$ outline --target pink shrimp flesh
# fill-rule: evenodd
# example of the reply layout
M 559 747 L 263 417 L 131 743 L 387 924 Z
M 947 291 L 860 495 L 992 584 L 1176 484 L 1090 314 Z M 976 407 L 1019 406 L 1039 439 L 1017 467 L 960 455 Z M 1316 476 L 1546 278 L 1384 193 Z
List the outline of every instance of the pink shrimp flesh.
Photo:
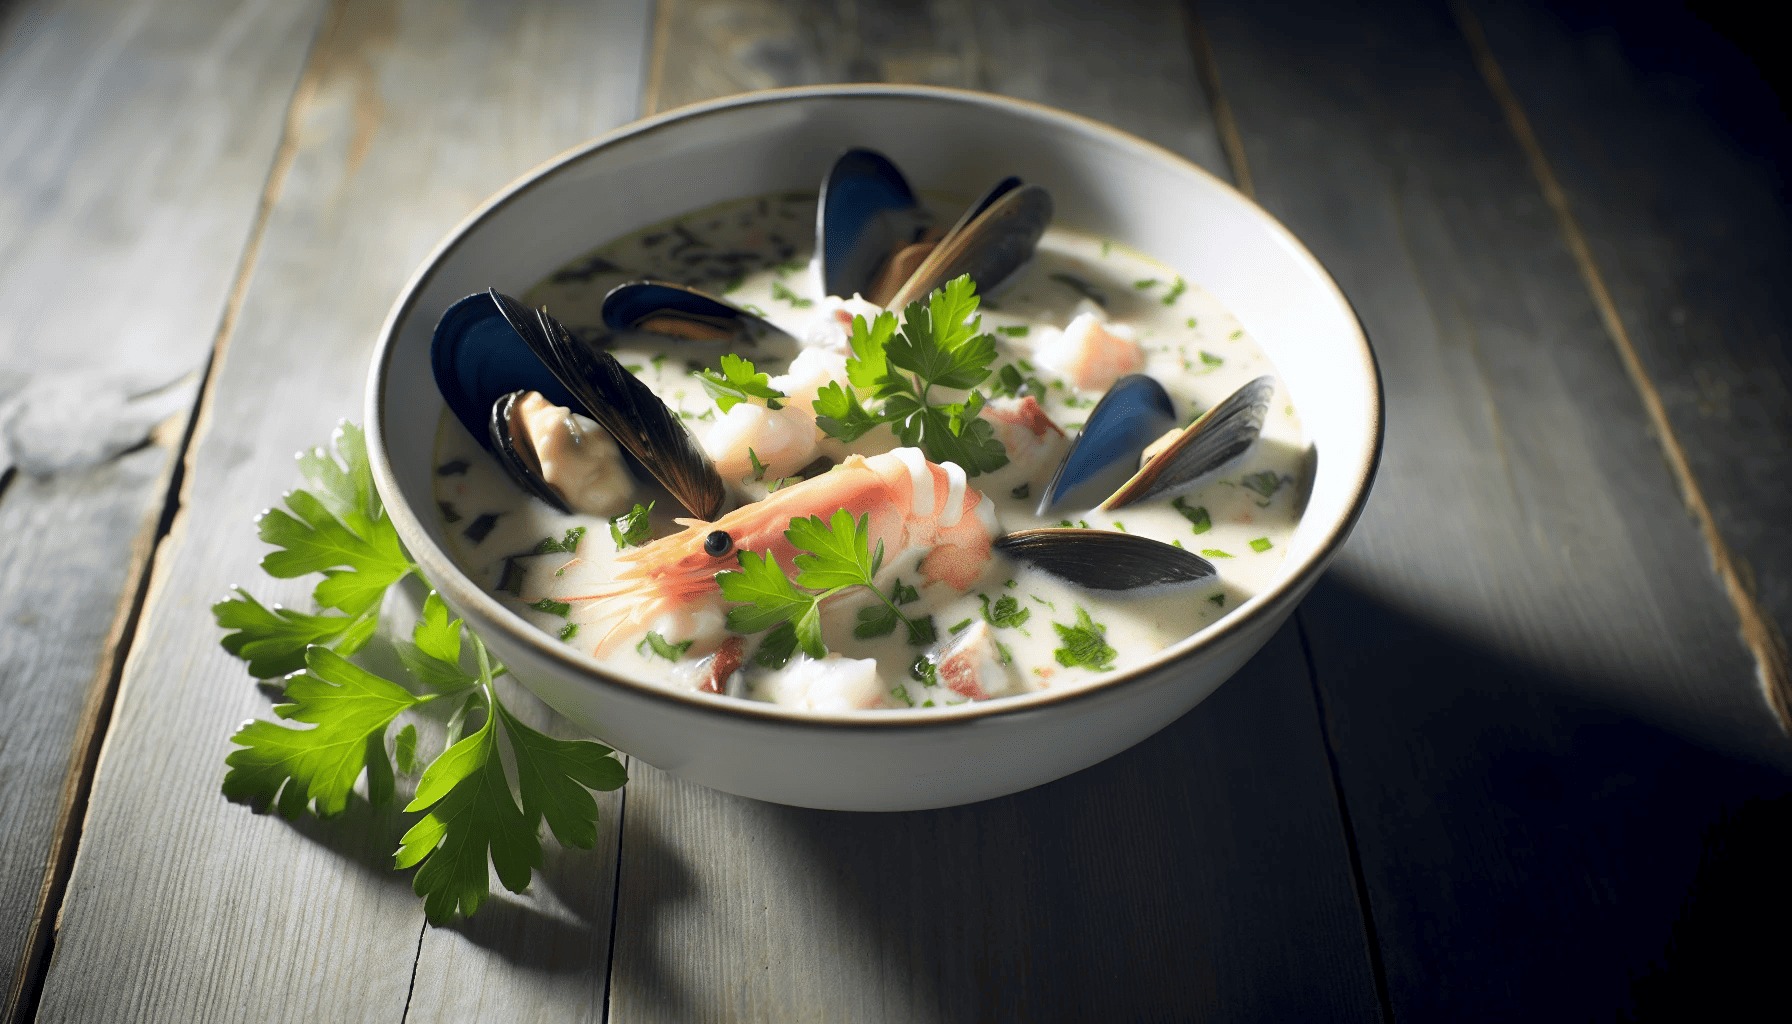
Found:
M 826 474 L 780 490 L 711 522 L 680 518 L 686 529 L 619 557 L 626 566 L 617 573 L 613 584 L 593 594 L 559 598 L 568 601 L 601 600 L 619 619 L 597 644 L 595 652 L 601 656 L 629 637 L 642 634 L 657 616 L 703 603 L 723 603 L 716 573 L 738 568 L 738 551 L 774 556 L 788 573 L 797 552 L 784 535 L 793 518 L 819 515 L 825 520 L 842 508 L 855 518 L 869 515 L 869 545 L 884 544 L 886 566 L 908 550 L 928 550 L 920 568 L 926 582 L 943 582 L 963 592 L 976 582 L 988 563 L 995 525 L 992 504 L 968 484 L 958 465 L 929 463 L 919 449 L 904 448 L 867 458 L 853 454 Z M 718 555 L 709 539 L 718 530 L 731 541 Z

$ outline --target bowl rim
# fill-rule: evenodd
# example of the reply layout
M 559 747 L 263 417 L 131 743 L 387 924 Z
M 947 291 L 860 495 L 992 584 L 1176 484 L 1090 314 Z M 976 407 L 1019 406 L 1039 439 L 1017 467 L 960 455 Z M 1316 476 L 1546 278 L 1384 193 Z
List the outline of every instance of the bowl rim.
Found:
M 471 211 L 434 246 L 403 286 L 381 326 L 373 354 L 364 403 L 364 428 L 373 478 L 392 523 L 415 560 L 429 573 L 428 581 L 501 626 L 510 612 L 469 578 L 431 539 L 409 504 L 389 499 L 402 494 L 388 457 L 383 425 L 386 386 L 399 327 L 443 262 L 473 230 L 560 169 L 626 140 L 649 135 L 676 123 L 737 108 L 821 99 L 869 97 L 927 100 L 996 108 L 1098 135 L 1181 166 L 1232 195 L 1290 250 L 1319 270 L 1325 287 L 1352 318 L 1356 356 L 1366 368 L 1372 441 L 1357 464 L 1347 510 L 1294 569 L 1231 613 L 1180 642 L 1190 646 L 1166 661 L 1161 654 L 1146 662 L 1079 686 L 933 708 L 907 708 L 824 712 L 686 691 L 606 672 L 590 655 L 551 641 L 548 634 L 526 623 L 508 632 L 535 654 L 586 684 L 619 686 L 631 696 L 705 715 L 793 728 L 838 731 L 968 728 L 991 719 L 1011 718 L 1106 699 L 1128 684 L 1138 683 L 1227 640 L 1301 599 L 1331 560 L 1361 516 L 1379 466 L 1385 439 L 1385 393 L 1378 364 L 1360 316 L 1325 265 L 1283 224 L 1233 185 L 1167 148 L 1097 120 L 1032 101 L 969 90 L 935 86 L 852 83 L 757 90 L 689 104 L 638 119 L 565 150 L 518 176 Z

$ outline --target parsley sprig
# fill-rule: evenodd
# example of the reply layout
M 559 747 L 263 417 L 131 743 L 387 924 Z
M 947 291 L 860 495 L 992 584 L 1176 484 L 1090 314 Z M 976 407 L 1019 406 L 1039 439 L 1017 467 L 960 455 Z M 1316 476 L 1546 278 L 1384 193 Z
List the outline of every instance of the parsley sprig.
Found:
M 814 659 L 828 654 L 820 629 L 820 605 L 828 598 L 854 587 L 868 587 L 883 603 L 887 612 L 907 627 L 911 642 L 926 642 L 933 634 L 931 619 L 912 620 L 898 608 L 898 599 L 905 596 L 899 583 L 888 597 L 877 588 L 875 578 L 884 560 L 884 546 L 881 539 L 873 551 L 869 544 L 868 513 L 856 520 L 844 509 L 837 509 L 826 523 L 818 516 L 792 519 L 784 537 L 801 552 L 792 559 L 797 572 L 793 582 L 772 553 L 737 552 L 739 570 L 719 572 L 715 577 L 726 599 L 743 603 L 729 610 L 726 623 L 731 631 L 749 635 L 788 624 L 792 632 L 787 639 L 779 628 L 766 642 L 774 648 L 766 660 L 787 660 L 794 649 L 784 647 L 790 638 Z
M 814 403 L 818 426 L 832 437 L 850 443 L 881 423 L 888 423 L 904 445 L 921 448 L 931 462 L 957 462 L 970 477 L 999 468 L 1008 462 L 1004 445 L 995 437 L 993 426 L 978 416 L 987 399 L 976 387 L 989 377 L 997 353 L 994 336 L 980 332 L 979 299 L 967 274 L 930 293 L 927 303 L 913 302 L 905 310 L 900 333 L 894 313 L 884 312 L 873 321 L 855 315 L 847 368 L 851 388 L 831 381 L 820 390 Z M 930 401 L 934 388 L 971 390 L 965 401 L 935 404 Z M 860 393 L 867 392 L 875 408 L 864 405 Z
M 754 362 L 732 354 L 723 354 L 720 358 L 720 373 L 704 369 L 696 376 L 724 414 L 743 402 L 760 404 L 773 411 L 782 409 L 781 401 L 789 396 L 769 386 L 770 375 L 757 371 Z
M 558 741 L 525 725 L 501 701 L 494 681 L 506 671 L 432 590 L 408 641 L 394 644 L 410 685 L 376 675 L 348 659 L 372 638 L 385 592 L 406 576 L 422 574 L 404 551 L 372 485 L 362 432 L 345 422 L 337 433 L 334 454 L 320 448 L 299 458 L 309 488 L 286 495 L 287 510 L 270 510 L 259 519 L 262 538 L 277 546 L 262 562 L 269 574 L 284 578 L 323 573 L 312 594 L 319 605 L 336 612 L 302 613 L 262 605 L 243 589 L 212 609 L 227 633 L 221 643 L 260 679 L 290 673 L 274 716 L 305 728 L 256 719 L 236 732 L 221 790 L 228 798 L 273 808 L 291 820 L 310 808 L 321 819 L 341 814 L 363 774 L 370 804 L 390 803 L 398 788 L 385 734 L 400 716 L 444 699 L 458 706 L 449 723 L 447 748 L 425 768 L 406 812 L 426 812 L 401 838 L 394 866 L 418 868 L 412 883 L 430 921 L 441 924 L 458 912 L 471 915 L 489 897 L 488 860 L 507 889 L 521 893 L 542 861 L 539 833 L 543 820 L 561 844 L 588 849 L 595 843 L 598 811 L 590 790 L 614 790 L 626 782 L 626 771 L 611 749 L 592 741 Z M 417 768 L 415 724 L 405 724 L 394 741 L 401 771 Z M 517 776 L 514 795 L 499 747 L 507 746 Z M 463 666 L 463 637 L 471 640 L 475 668 Z M 468 721 L 480 722 L 470 735 L 461 736 Z M 577 547 L 572 534 L 559 544 Z

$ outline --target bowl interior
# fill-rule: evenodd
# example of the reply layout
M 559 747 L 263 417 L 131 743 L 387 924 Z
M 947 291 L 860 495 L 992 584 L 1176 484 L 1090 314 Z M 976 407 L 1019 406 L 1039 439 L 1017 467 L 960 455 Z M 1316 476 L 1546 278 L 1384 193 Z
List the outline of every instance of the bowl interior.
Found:
M 526 177 L 478 211 L 430 258 L 394 309 L 370 386 L 368 417 L 400 494 L 392 515 L 431 577 L 464 579 L 444 551 L 444 531 L 432 508 L 433 441 L 442 404 L 429 372 L 428 345 L 438 315 L 455 300 L 490 287 L 517 294 L 568 260 L 612 238 L 723 199 L 814 188 L 835 156 L 849 146 L 866 145 L 891 155 L 918 187 L 974 195 L 1008 172 L 1045 186 L 1053 194 L 1058 223 L 1119 240 L 1164 262 L 1217 297 L 1243 322 L 1270 355 L 1296 403 L 1317 462 L 1307 507 L 1274 585 L 1226 618 L 1221 626 L 1313 576 L 1361 507 L 1379 443 L 1380 396 L 1374 364 L 1354 313 L 1324 270 L 1277 222 L 1223 183 L 1172 154 L 1109 127 L 1029 104 L 948 90 L 844 87 L 759 94 L 703 105 L 617 133 L 571 153 Z M 530 634 L 534 629 L 486 597 L 488 615 Z M 1177 657 L 1186 642 L 1159 657 Z

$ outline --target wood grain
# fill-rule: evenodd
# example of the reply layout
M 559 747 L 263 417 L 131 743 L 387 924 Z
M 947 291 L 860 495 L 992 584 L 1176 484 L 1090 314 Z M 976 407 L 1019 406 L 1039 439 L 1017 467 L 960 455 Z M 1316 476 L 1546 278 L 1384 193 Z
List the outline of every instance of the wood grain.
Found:
M 422 911 L 405 875 L 389 869 L 402 816 L 355 802 L 342 821 L 286 823 L 227 803 L 217 794 L 230 733 L 243 718 L 267 714 L 267 700 L 223 650 L 207 607 L 233 582 L 262 580 L 251 518 L 296 479 L 289 453 L 324 440 L 338 417 L 359 415 L 361 383 L 376 330 L 400 285 L 439 237 L 484 196 L 552 153 L 631 117 L 638 102 L 646 16 L 643 4 L 336 3 L 313 49 L 288 122 L 289 168 L 279 183 L 236 326 L 224 342 L 199 422 L 173 530 L 162 546 L 100 764 L 40 1011 L 41 1020 L 399 1020 L 404 1016 L 423 934 Z M 457 932 L 454 971 L 461 980 L 539 948 L 527 936 L 561 926 L 549 897 L 510 902 L 491 918 L 525 934 L 510 948 L 487 933 Z M 608 877 L 615 862 L 599 851 L 560 857 L 543 882 L 577 918 L 607 921 L 609 886 L 561 885 L 565 871 Z M 259 597 L 303 603 L 303 587 L 257 585 Z M 504 976 L 533 977 L 532 962 Z
M 1374 337 L 1388 394 L 1386 451 L 1373 502 L 1342 558 L 1302 608 L 1397 1019 L 1509 1018 L 1540 1009 L 1569 1020 L 1640 1012 L 1663 984 L 1716 991 L 1685 973 L 1729 954 L 1750 965 L 1741 892 L 1784 892 L 1773 868 L 1787 853 L 1783 822 L 1792 756 L 1758 689 L 1732 613 L 1548 204 L 1446 8 L 1421 3 L 1245 5 L 1204 0 L 1201 12 L 1263 203 L 1301 237 L 1336 275 Z M 1597 121 L 1577 121 L 1574 132 L 1597 133 Z
M 1063 780 L 1015 796 L 942 811 L 857 815 L 786 808 L 717 794 L 638 766 L 630 786 L 612 986 L 611 1018 L 620 1021 L 1039 1021 L 1249 1019 L 1379 1019 L 1365 943 L 1300 646 L 1290 627 L 1203 705 L 1131 751 Z
M 1378 1017 L 1365 940 L 1305 663 L 1291 629 L 1201 707 L 1133 751 L 1058 783 L 1001 800 L 935 812 L 870 816 L 798 810 L 728 797 L 639 766 L 629 787 L 610 1005 L 613 1020 L 1020 1020 L 1290 1018 L 1317 1006 L 1342 1019 Z M 1092 7 L 1070 4 L 774 4 L 676 0 L 660 4 L 653 95 L 661 108 L 751 86 L 868 79 L 968 86 L 1047 102 L 1136 131 L 1225 174 L 1177 4 L 1148 2 Z
M 10 5 L 0 35 L 0 199 L 0 349 L 0 463 L 20 470 L 0 498 L 0 638 L 0 843 L 0 969 L 7 983 L 0 1020 L 11 1020 L 35 987 L 71 855 L 99 736 L 140 592 L 178 448 L 280 134 L 280 124 L 321 6 L 206 0 L 152 0 L 130 4 L 46 0 Z
M 1779 190 L 1778 158 L 1792 148 L 1792 137 L 1769 87 L 1729 70 L 1744 58 L 1712 31 L 1682 11 L 1643 9 L 1618 24 L 1581 20 L 1571 26 L 1528 4 L 1508 4 L 1486 13 L 1494 44 L 1473 7 L 1458 13 L 1484 71 L 1503 101 L 1570 236 L 1580 236 L 1578 260 L 1591 279 L 1608 330 L 1638 387 L 1688 509 L 1701 531 L 1782 726 L 1792 728 L 1792 684 L 1785 635 L 1792 622 L 1792 493 L 1792 368 L 1784 338 L 1792 307 L 1776 283 L 1792 275 L 1792 236 Z M 1757 115 L 1761 142 L 1733 138 L 1708 111 L 1718 105 Z M 1678 66 L 1663 67 L 1655 52 L 1666 43 Z M 1708 95 L 1699 109 L 1686 94 L 1701 87 Z

